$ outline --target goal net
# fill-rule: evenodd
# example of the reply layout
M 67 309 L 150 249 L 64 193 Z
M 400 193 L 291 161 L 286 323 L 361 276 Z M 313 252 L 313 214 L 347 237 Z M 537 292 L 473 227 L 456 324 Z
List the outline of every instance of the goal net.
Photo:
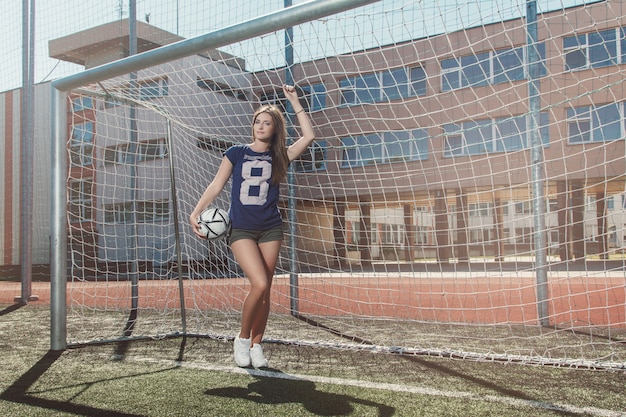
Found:
M 272 103 L 284 110 L 292 140 L 300 131 L 281 91 L 282 83 L 295 84 L 316 131 L 317 141 L 294 163 L 282 188 L 281 208 L 286 235 L 274 281 L 266 340 L 381 351 L 598 368 L 626 366 L 625 233 L 626 8 L 623 1 L 423 1 L 385 0 L 170 60 L 75 88 L 67 92 L 68 123 L 67 216 L 68 232 L 67 343 L 188 334 L 231 339 L 238 332 L 241 307 L 249 285 L 224 241 L 207 242 L 193 235 L 188 217 L 230 146 L 251 142 L 251 114 L 261 104 Z M 138 15 L 151 15 L 150 23 L 137 22 L 138 52 L 205 33 L 216 33 L 263 14 L 280 12 L 283 6 L 269 2 L 216 2 L 209 21 L 202 1 L 170 13 L 153 2 L 143 2 Z M 229 185 L 214 203 L 219 208 L 229 209 Z

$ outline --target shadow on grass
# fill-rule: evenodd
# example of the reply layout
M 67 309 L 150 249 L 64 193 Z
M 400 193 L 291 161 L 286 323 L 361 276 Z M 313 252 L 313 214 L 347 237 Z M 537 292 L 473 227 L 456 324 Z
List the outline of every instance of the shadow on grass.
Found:
M 133 345 L 139 342 L 154 341 L 154 339 L 149 337 L 144 337 L 142 338 L 131 339 L 125 340 L 121 340 L 115 343 L 115 347 L 113 357 L 117 361 L 121 361 L 125 359 L 129 350 L 130 350 Z M 178 355 L 176 361 L 181 362 L 184 360 L 184 356 L 185 350 L 187 343 L 187 335 L 174 335 L 163 337 L 168 339 L 172 338 L 176 339 L 181 338 L 181 342 L 179 348 Z M 112 343 L 107 341 L 101 344 L 107 344 Z M 75 347 L 79 347 L 77 344 Z
M 12 305 L 11 305 L 0 311 L 0 316 L 1 316 L 12 313 L 20 308 L 25 306 L 27 304 L 21 303 L 16 303 Z
M 492 381 L 462 372 L 455 370 L 441 362 L 428 361 L 414 356 L 410 356 L 402 355 L 403 358 L 439 373 L 450 375 L 458 379 L 468 381 L 477 386 L 481 386 L 499 393 L 502 395 L 524 401 L 529 403 L 540 409 L 549 410 L 557 415 L 568 416 L 580 416 L 580 414 L 567 411 L 554 404 L 533 398 L 521 391 L 508 388 L 497 381 Z M 512 365 L 511 370 L 511 381 L 515 381 L 514 369 Z
M 228 387 L 206 390 L 205 395 L 247 400 L 259 404 L 276 404 L 299 403 L 309 412 L 321 416 L 349 416 L 354 412 L 353 404 L 360 404 L 377 409 L 379 417 L 388 417 L 394 415 L 396 409 L 387 405 L 345 395 L 328 393 L 318 391 L 314 383 L 310 381 L 294 379 L 290 377 L 285 379 L 253 375 L 257 380 L 249 384 L 247 388 L 237 387 Z M 274 372 L 280 376 L 281 372 Z
M 40 408 L 52 410 L 84 416 L 97 417 L 140 417 L 139 415 L 101 409 L 83 405 L 75 404 L 68 402 L 41 398 L 29 395 L 28 391 L 33 384 L 50 368 L 63 352 L 50 350 L 35 364 L 0 395 L 0 399 L 11 402 L 18 403 Z
M 417 356 L 400 354 L 403 358 L 440 373 L 450 375 L 461 380 L 468 381 L 475 385 L 484 387 L 506 396 L 524 401 L 534 404 L 540 408 L 552 411 L 563 416 L 578 416 L 578 413 L 573 413 L 563 409 L 555 404 L 535 399 L 521 391 L 512 389 L 492 381 L 455 370 L 440 363 L 424 360 Z M 302 315 L 295 315 L 296 318 L 306 323 L 322 329 L 340 337 L 366 345 L 373 345 L 370 341 L 348 335 L 338 330 L 322 325 L 314 320 Z

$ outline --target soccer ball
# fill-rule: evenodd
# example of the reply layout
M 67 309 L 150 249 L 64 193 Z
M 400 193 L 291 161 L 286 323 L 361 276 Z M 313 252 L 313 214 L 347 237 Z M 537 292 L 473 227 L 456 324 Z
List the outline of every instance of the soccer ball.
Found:
M 199 230 L 201 234 L 205 236 L 209 240 L 217 240 L 223 238 L 229 233 L 231 226 L 230 218 L 228 213 L 220 208 L 212 207 L 213 208 L 208 208 L 201 212 L 198 218 Z

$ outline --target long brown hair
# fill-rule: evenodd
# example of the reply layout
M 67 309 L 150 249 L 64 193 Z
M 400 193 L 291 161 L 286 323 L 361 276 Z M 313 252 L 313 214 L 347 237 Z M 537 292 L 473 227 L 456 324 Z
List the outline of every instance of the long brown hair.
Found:
M 252 121 L 252 129 L 254 129 L 254 125 L 259 114 L 266 113 L 271 116 L 274 126 L 274 133 L 270 145 L 270 152 L 272 159 L 272 184 L 280 184 L 285 177 L 287 173 L 289 162 L 287 151 L 287 133 L 285 120 L 283 114 L 277 107 L 270 105 L 264 105 L 255 112 Z

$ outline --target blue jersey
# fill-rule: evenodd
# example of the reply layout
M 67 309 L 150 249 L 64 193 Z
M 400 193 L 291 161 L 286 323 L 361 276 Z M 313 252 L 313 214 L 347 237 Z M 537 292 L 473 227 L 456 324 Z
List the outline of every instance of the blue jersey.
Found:
M 234 145 L 225 151 L 224 155 L 228 158 L 233 165 L 231 198 L 230 215 L 233 228 L 256 230 L 268 230 L 272 228 L 282 226 L 282 220 L 278 209 L 279 191 L 279 185 L 271 184 L 272 174 L 272 158 L 269 151 L 261 153 L 253 151 L 248 145 Z

